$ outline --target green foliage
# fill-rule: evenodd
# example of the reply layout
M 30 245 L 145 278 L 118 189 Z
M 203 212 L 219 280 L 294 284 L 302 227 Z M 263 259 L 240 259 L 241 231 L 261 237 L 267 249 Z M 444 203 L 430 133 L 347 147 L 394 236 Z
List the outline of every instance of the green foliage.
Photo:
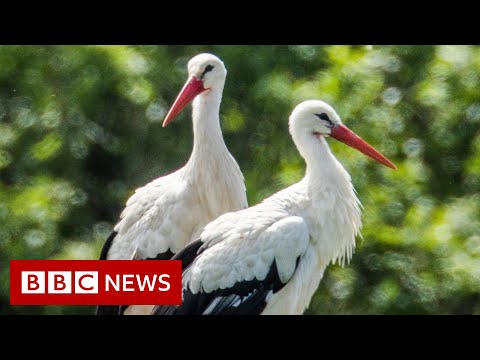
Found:
M 307 99 L 323 99 L 335 107 L 346 124 L 396 163 L 398 170 L 392 171 L 338 142 L 329 142 L 335 154 L 350 173 L 364 207 L 362 235 L 352 262 L 344 268 L 334 265 L 329 267 L 307 313 L 395 314 L 480 313 L 480 47 L 462 46 L 0 46 L 0 313 L 45 314 L 92 313 L 93 307 L 13 307 L 9 306 L 8 259 L 95 259 L 131 192 L 152 179 L 182 166 L 188 158 L 192 144 L 190 112 L 185 110 L 176 121 L 164 130 L 160 127 L 165 113 L 186 79 L 186 64 L 189 58 L 200 52 L 213 52 L 225 61 L 228 75 L 221 111 L 225 142 L 240 164 L 246 179 L 249 202 L 253 204 L 300 179 L 304 172 L 304 165 L 288 133 L 288 117 L 295 104 Z

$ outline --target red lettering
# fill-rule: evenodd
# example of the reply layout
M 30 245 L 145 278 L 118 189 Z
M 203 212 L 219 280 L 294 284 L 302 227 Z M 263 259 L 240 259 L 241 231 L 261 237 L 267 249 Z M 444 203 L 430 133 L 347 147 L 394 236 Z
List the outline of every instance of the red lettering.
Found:
M 54 290 L 56 291 L 60 291 L 65 289 L 67 285 L 66 285 L 64 276 L 60 274 L 54 274 Z
M 83 279 L 88 277 L 89 278 L 94 278 L 93 276 L 89 274 L 85 274 L 80 277 L 78 282 L 80 283 L 78 284 L 81 289 L 86 291 L 91 290 L 95 287 L 93 286 L 87 287 L 83 286 L 83 282 L 82 284 Z
M 29 274 L 28 277 L 28 290 L 31 291 L 38 290 L 40 286 L 38 282 L 38 278 L 37 276 L 33 274 Z M 32 284 L 36 285 L 34 286 L 36 287 L 32 287 Z

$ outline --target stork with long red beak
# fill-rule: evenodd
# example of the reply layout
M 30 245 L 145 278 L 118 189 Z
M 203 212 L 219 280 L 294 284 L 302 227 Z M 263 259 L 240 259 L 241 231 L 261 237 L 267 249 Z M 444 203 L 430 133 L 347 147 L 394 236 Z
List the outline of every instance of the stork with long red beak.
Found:
M 173 258 L 183 260 L 183 301 L 181 306 L 156 306 L 152 314 L 302 314 L 307 307 L 323 276 L 326 267 L 331 263 L 350 261 L 355 247 L 355 239 L 361 228 L 361 207 L 348 173 L 332 154 L 325 138 L 332 137 L 356 149 L 388 167 L 395 169 L 395 165 L 345 126 L 333 108 L 321 101 L 311 101 L 302 102 L 294 110 L 290 118 L 290 131 L 297 148 L 307 164 L 306 175 L 301 181 L 279 192 L 257 205 L 245 210 L 224 214 L 206 226 L 197 241 L 193 242 Z
M 198 238 L 204 226 L 219 216 L 227 212 L 240 210 L 247 207 L 246 191 L 243 176 L 237 163 L 228 150 L 223 139 L 219 119 L 219 112 L 222 94 L 227 73 L 223 62 L 212 54 L 201 54 L 191 59 L 188 65 L 189 79 L 181 91 L 164 120 L 163 126 L 168 125 L 193 99 L 193 123 L 194 143 L 190 158 L 185 166 L 172 174 L 161 177 L 138 189 L 129 199 L 119 221 L 103 247 L 100 260 L 121 259 L 169 259 L 190 242 Z M 118 314 L 125 312 L 125 306 L 99 306 L 96 314 Z M 126 313 L 150 313 L 153 306 L 130 306 Z

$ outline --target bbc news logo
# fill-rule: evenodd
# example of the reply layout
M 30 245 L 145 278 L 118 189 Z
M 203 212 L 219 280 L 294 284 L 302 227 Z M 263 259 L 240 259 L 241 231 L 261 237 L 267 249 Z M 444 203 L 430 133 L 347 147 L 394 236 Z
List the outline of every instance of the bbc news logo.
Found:
M 21 285 L 21 292 L 24 294 L 46 294 L 44 293 L 57 294 L 86 293 L 98 293 L 98 271 L 79 271 L 75 272 L 61 271 L 51 271 L 47 272 L 43 271 L 23 271 L 21 274 L 22 278 Z M 74 281 L 72 285 L 72 273 Z M 48 282 L 48 289 L 46 285 Z
M 56 271 L 43 272 L 33 271 L 22 271 L 22 294 L 42 294 L 47 293 L 52 294 L 69 293 L 98 293 L 98 272 L 78 271 L 74 272 Z M 157 291 L 170 291 L 169 274 L 164 274 L 157 276 L 157 274 L 140 276 L 137 274 L 123 274 L 121 278 L 118 273 L 113 280 L 110 275 L 106 274 L 105 277 L 106 282 L 105 290 L 107 293 L 111 289 L 118 291 L 135 291 L 134 282 L 135 278 L 139 291 L 145 291 L 146 288 L 149 291 L 155 291 L 155 284 L 158 279 L 159 285 Z M 48 277 L 48 290 L 45 284 Z M 72 287 L 72 278 L 74 280 Z
M 140 305 L 181 305 L 181 261 L 177 260 L 155 261 L 114 260 L 110 261 L 82 260 L 10 260 L 10 305 L 115 305 L 119 304 Z

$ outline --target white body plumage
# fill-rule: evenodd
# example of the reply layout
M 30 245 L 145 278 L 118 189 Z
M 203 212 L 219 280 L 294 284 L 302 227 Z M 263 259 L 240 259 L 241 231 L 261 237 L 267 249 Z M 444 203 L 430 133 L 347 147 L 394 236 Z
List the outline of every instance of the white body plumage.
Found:
M 306 175 L 301 181 L 279 192 L 257 205 L 247 209 L 223 215 L 206 226 L 200 237 L 200 241 L 193 243 L 179 254 L 180 260 L 191 259 L 183 274 L 183 304 L 179 307 L 157 306 L 152 313 L 156 314 L 302 314 L 309 304 L 329 263 L 339 261 L 342 265 L 351 258 L 355 247 L 355 239 L 361 228 L 361 207 L 348 173 L 332 154 L 324 136 L 331 136 L 361 151 L 386 165 L 394 168 L 393 164 L 343 125 L 335 111 L 326 103 L 319 101 L 306 101 L 296 107 L 290 118 L 290 131 L 297 148 L 307 164 Z
M 262 314 L 302 314 L 308 305 L 329 263 L 339 261 L 342 265 L 351 258 L 355 245 L 355 238 L 361 227 L 360 204 L 350 180 L 350 176 L 333 156 L 329 150 L 325 140 L 321 140 L 324 151 L 322 160 L 317 159 L 321 165 L 314 171 L 310 171 L 302 181 L 276 194 L 257 205 L 242 211 L 226 214 L 209 224 L 201 235 L 202 240 L 208 248 L 184 275 L 186 285 L 194 292 L 229 288 L 240 280 L 264 279 L 267 274 L 274 259 L 278 270 L 280 280 L 286 284 L 279 292 L 267 296 L 267 304 Z
M 192 118 L 193 122 L 194 142 L 192 153 L 189 160 L 185 166 L 172 174 L 161 177 L 138 189 L 129 199 L 113 232 L 107 240 L 101 254 L 101 259 L 113 260 L 146 259 L 167 259 L 192 241 L 198 238 L 204 226 L 219 216 L 227 212 L 243 209 L 248 207 L 243 175 L 237 163 L 227 149 L 222 136 L 219 117 L 219 111 L 226 75 L 226 70 L 222 61 L 211 54 L 201 54 L 189 60 L 189 79 L 165 119 L 164 126 L 174 118 L 188 102 L 194 99 Z M 126 309 L 125 314 L 148 314 L 154 306 L 131 306 Z M 125 310 L 119 307 L 99 306 L 96 314 L 120 314 Z
M 193 58 L 189 64 L 189 72 L 191 76 L 203 71 L 206 66 L 213 66 L 210 88 L 196 97 L 193 103 L 193 115 L 194 145 L 190 159 L 184 167 L 169 175 L 161 177 L 138 189 L 129 199 L 114 230 L 117 234 L 108 252 L 107 259 L 153 258 L 166 251 L 177 252 L 193 240 L 197 239 L 203 227 L 209 222 L 226 212 L 239 210 L 248 207 L 243 176 L 237 163 L 228 150 L 223 139 L 219 121 L 219 111 L 226 73 L 223 63 L 213 55 L 202 54 Z M 210 80 L 203 78 L 204 83 Z

